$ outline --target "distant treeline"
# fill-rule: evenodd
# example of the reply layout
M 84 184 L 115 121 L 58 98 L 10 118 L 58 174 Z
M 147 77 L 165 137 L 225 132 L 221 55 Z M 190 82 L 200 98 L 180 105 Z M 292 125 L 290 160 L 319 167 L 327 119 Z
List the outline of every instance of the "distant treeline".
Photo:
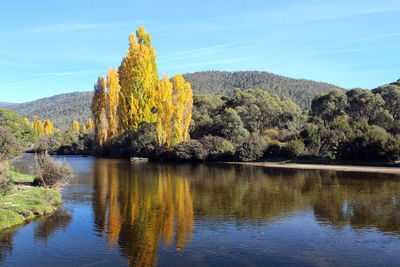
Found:
M 252 89 L 261 89 L 270 93 L 274 93 L 281 97 L 288 97 L 303 109 L 310 109 L 312 99 L 319 94 L 338 88 L 339 87 L 329 84 L 300 79 L 293 79 L 270 73 L 257 71 L 235 72 L 206 71 L 182 75 L 186 81 L 190 83 L 195 95 L 208 94 L 222 95 L 230 97 L 234 95 L 234 89 L 239 88 L 243 90 Z M 72 123 L 74 119 L 80 124 L 84 124 L 92 117 L 91 112 L 91 105 L 93 92 L 77 93 L 63 94 L 30 102 L 8 106 L 7 108 L 33 121 L 36 114 L 40 120 L 49 120 L 54 122 L 54 127 L 65 131 Z

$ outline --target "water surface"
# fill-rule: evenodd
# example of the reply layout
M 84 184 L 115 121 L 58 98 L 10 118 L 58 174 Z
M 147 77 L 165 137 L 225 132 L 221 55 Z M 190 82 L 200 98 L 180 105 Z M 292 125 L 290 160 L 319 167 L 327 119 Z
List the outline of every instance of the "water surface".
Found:
M 66 157 L 79 176 L 63 191 L 63 204 L 54 215 L 0 234 L 0 265 L 11 266 L 43 265 L 60 266 L 262 266 L 270 265 L 291 266 L 366 266 L 391 266 L 400 264 L 400 177 L 395 175 L 381 175 L 316 171 L 300 171 L 217 164 L 132 164 L 128 161 L 85 157 Z M 27 173 L 32 172 L 32 157 L 27 155 L 14 164 L 17 170 Z

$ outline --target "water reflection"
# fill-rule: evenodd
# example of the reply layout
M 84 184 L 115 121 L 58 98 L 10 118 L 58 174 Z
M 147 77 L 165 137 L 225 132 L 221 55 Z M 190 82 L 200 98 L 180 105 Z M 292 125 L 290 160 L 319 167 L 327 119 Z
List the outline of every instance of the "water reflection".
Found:
M 131 266 L 156 265 L 159 243 L 164 247 L 174 246 L 177 252 L 182 252 L 186 243 L 192 239 L 194 224 L 194 214 L 199 220 L 220 222 L 227 221 L 234 221 L 238 224 L 264 225 L 271 221 L 279 220 L 295 212 L 311 209 L 318 222 L 322 225 L 330 225 L 339 229 L 349 225 L 354 228 L 375 228 L 386 233 L 398 235 L 400 228 L 400 209 L 399 205 L 400 183 L 397 177 L 354 174 L 343 174 L 326 171 L 305 171 L 279 170 L 241 166 L 214 165 L 161 165 L 153 164 L 137 165 L 111 160 L 98 160 L 94 172 L 94 183 L 95 191 L 93 203 L 96 229 L 100 235 L 106 237 L 109 247 L 120 247 L 124 256 L 128 258 Z
M 51 215 L 43 218 L 29 225 L 34 227 L 33 232 L 33 237 L 36 242 L 41 242 L 47 244 L 49 239 L 53 234 L 59 230 L 66 230 L 72 219 L 71 211 L 67 211 L 61 206 Z M 0 263 L 4 262 L 8 256 L 12 256 L 13 241 L 14 237 L 18 232 L 18 226 L 17 229 L 8 229 L 0 233 Z
M 11 232 L 8 232 L 4 233 L 0 233 L 0 263 L 4 262 L 7 257 L 7 256 L 11 255 L 12 251 L 13 233 Z
M 400 260 L 400 176 L 332 172 L 328 171 L 301 171 L 218 164 L 145 164 L 133 165 L 128 161 L 118 160 L 73 158 L 72 167 L 80 166 L 79 177 L 63 194 L 64 206 L 52 216 L 29 225 L 33 230 L 22 232 L 33 237 L 33 243 L 28 242 L 15 232 L 0 233 L 0 263 L 19 263 L 16 243 L 23 243 L 39 254 L 45 251 L 60 255 L 56 260 L 51 253 L 41 260 L 47 263 L 52 260 L 67 265 L 76 259 L 76 264 L 101 262 L 118 265 L 128 264 L 132 266 L 187 265 L 192 262 L 196 265 L 252 265 L 265 265 L 265 261 L 280 264 L 300 265 L 305 264 L 339 265 L 346 263 L 353 265 L 375 262 L 391 264 Z M 68 249 L 56 245 L 69 244 Z M 44 243 L 48 250 L 39 245 Z M 11 257 L 15 261 L 7 261 Z
M 130 264 L 136 266 L 155 265 L 158 247 L 161 240 L 165 246 L 174 245 L 177 252 L 181 252 L 192 236 L 194 223 L 193 203 L 190 190 L 189 179 L 183 173 L 173 172 L 171 166 L 160 166 L 136 165 L 131 171 L 131 166 L 122 167 L 121 162 L 109 160 L 99 160 L 94 171 L 94 179 L 95 193 L 93 203 L 93 208 L 95 212 L 95 224 L 97 230 L 102 236 L 106 236 L 110 247 L 119 245 L 123 253 L 129 260 Z
M 67 211 L 62 207 L 61 207 L 51 215 L 43 220 L 39 220 L 36 225 L 34 231 L 34 238 L 36 242 L 40 241 L 47 244 L 49 237 L 53 235 L 56 231 L 61 230 L 65 231 L 68 226 L 72 220 L 72 211 Z

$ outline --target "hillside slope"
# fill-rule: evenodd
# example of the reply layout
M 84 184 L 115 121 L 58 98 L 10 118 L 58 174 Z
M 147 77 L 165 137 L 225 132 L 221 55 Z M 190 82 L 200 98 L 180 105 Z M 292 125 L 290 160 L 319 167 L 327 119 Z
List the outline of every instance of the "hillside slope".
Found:
M 207 71 L 203 72 L 198 72 L 183 75 L 186 80 L 191 83 L 194 94 L 217 94 L 229 96 L 232 96 L 234 88 L 239 88 L 243 90 L 250 89 L 260 89 L 265 90 L 271 93 L 275 93 L 281 97 L 287 97 L 291 99 L 303 109 L 310 109 L 312 99 L 318 94 L 330 91 L 334 89 L 340 88 L 331 84 L 301 79 L 294 79 L 266 72 L 254 71 L 226 72 L 220 71 Z
M 187 74 L 183 75 L 187 81 L 191 83 L 193 90 L 195 94 L 217 94 L 221 95 L 232 96 L 234 88 L 249 89 L 262 89 L 272 93 L 276 93 L 281 97 L 288 97 L 304 109 L 310 109 L 312 98 L 321 93 L 329 91 L 338 87 L 330 84 L 298 79 L 294 79 L 266 72 L 252 71 L 236 72 L 207 71 Z M 93 92 L 83 92 L 81 93 L 75 93 L 63 94 L 30 102 L 8 106 L 7 108 L 26 117 L 32 122 L 34 114 L 41 120 L 49 119 L 54 122 L 55 126 L 63 130 L 67 128 L 71 125 L 73 120 L 77 120 L 80 124 L 85 123 L 91 116 L 91 104 Z
M 28 118 L 32 123 L 34 115 L 37 115 L 40 120 L 48 119 L 54 122 L 54 126 L 64 130 L 72 125 L 73 120 L 77 120 L 81 124 L 86 123 L 91 116 L 91 105 L 93 93 L 91 92 L 76 92 L 74 93 L 62 94 L 51 97 L 45 98 L 30 102 L 8 106 L 6 108 Z
M 13 104 L 13 103 L 4 102 L 0 102 L 0 108 L 4 108 Z

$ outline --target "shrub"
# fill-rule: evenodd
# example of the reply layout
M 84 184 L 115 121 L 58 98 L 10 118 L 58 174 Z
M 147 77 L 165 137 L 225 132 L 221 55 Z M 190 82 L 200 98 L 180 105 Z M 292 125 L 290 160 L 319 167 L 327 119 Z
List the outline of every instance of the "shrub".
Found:
M 60 138 L 54 135 L 45 135 L 40 138 L 37 146 L 35 150 L 38 151 L 54 151 L 58 150 L 61 145 L 61 141 Z
M 35 155 L 36 169 L 36 177 L 34 181 L 35 185 L 54 188 L 58 188 L 63 186 L 69 182 L 74 176 L 73 170 L 70 165 L 65 162 L 57 162 L 53 160 L 47 152 L 38 154 Z
M 207 157 L 206 158 L 207 161 L 215 161 L 232 160 L 234 155 L 235 149 L 234 145 L 232 143 L 225 139 L 221 137 L 208 135 L 200 139 L 200 141 L 202 144 L 204 148 L 208 153 Z
M 267 143 L 266 142 L 263 138 L 258 135 L 252 135 L 247 139 L 237 148 L 236 153 L 236 158 L 241 161 L 254 161 L 259 159 L 263 156 L 264 152 L 264 151 L 267 147 Z
M 207 154 L 207 152 L 204 148 L 201 142 L 197 140 L 190 140 L 188 141 L 182 142 L 176 145 L 174 148 L 172 153 L 174 158 L 177 160 L 186 161 L 202 161 L 206 158 Z
M 268 140 L 277 140 L 279 137 L 279 132 L 275 129 L 268 129 L 266 130 L 265 130 L 264 134 L 264 138 Z
M 9 174 L 9 165 L 7 161 L 3 158 L 2 159 L 0 155 L 0 196 L 4 196 L 5 195 L 11 190 L 12 186 L 12 182 L 13 182 L 11 177 Z
M 89 155 L 94 153 L 95 144 L 94 139 L 94 135 L 93 131 L 89 131 L 86 133 L 80 133 L 76 130 L 74 130 L 75 134 L 71 131 L 65 133 L 62 138 L 62 144 L 58 144 L 56 143 L 59 138 L 55 136 L 53 137 L 49 137 L 49 141 L 48 146 L 53 146 L 53 149 L 50 149 L 50 151 L 54 151 L 58 154 L 67 155 Z M 66 140 L 72 137 L 74 139 Z M 54 139 L 55 143 L 51 143 Z M 57 144 L 59 146 L 57 149 Z
M 282 145 L 279 141 L 275 140 L 276 141 L 270 141 L 267 148 L 264 152 L 264 157 L 270 158 L 274 158 L 284 156 L 283 153 Z
M 147 157 L 151 154 L 154 149 L 156 145 L 157 130 L 156 129 L 155 124 L 147 123 L 148 122 L 143 122 L 139 124 L 139 129 L 130 136 L 131 138 L 131 155 L 134 156 L 142 156 Z
M 4 127 L 0 127 L 0 155 L 1 155 L 6 158 L 12 158 L 17 156 L 21 153 L 22 149 L 20 142 L 17 139 L 8 129 Z
M 130 157 L 134 156 L 139 157 L 151 157 L 154 153 L 154 149 L 157 147 L 156 142 L 157 132 L 154 123 L 142 122 L 139 124 L 138 131 L 126 131 L 122 134 L 113 138 L 106 143 L 101 149 L 99 149 L 98 153 L 104 156 L 119 157 Z
M 346 140 L 340 143 L 338 149 L 338 155 L 340 159 L 361 160 L 375 160 L 394 161 L 399 159 L 400 143 L 399 139 L 386 132 L 383 128 L 374 125 L 370 126 L 367 124 L 363 125 L 359 124 L 355 126 L 355 133 Z
M 288 155 L 292 157 L 297 157 L 301 156 L 305 154 L 305 146 L 302 140 L 298 139 L 293 139 L 288 142 L 286 147 Z

